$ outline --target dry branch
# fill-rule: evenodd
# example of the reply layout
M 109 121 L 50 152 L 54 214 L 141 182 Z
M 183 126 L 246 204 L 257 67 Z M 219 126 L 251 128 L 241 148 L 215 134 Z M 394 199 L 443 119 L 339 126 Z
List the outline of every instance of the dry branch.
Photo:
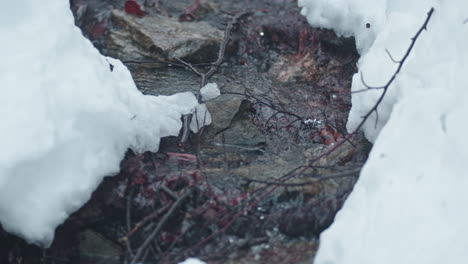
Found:
M 147 252 L 147 249 L 154 239 L 158 234 L 162 228 L 167 222 L 169 218 L 173 215 L 177 208 L 181 205 L 183 201 L 189 197 L 192 193 L 194 189 L 191 188 L 184 193 L 177 201 L 173 203 L 172 207 L 169 210 L 159 222 L 155 228 L 138 249 L 131 263 L 134 264 L 138 263 L 140 261 L 144 261 L 143 255 Z

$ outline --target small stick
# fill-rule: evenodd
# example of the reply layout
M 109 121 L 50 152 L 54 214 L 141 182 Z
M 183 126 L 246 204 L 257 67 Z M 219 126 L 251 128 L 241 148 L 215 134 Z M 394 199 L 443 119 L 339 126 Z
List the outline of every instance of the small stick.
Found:
M 153 240 L 157 235 L 164 225 L 173 214 L 183 201 L 191 195 L 193 191 L 193 189 L 189 189 L 186 193 L 181 196 L 176 202 L 174 202 L 172 206 L 157 225 L 150 235 L 149 235 L 143 243 L 138 249 L 132 261 L 131 262 L 132 264 L 136 264 L 147 250 L 147 248 Z

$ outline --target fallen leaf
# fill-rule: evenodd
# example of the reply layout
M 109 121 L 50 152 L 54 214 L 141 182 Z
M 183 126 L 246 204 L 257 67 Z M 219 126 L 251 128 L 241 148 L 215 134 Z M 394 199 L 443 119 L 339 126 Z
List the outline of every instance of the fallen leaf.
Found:
M 141 9 L 141 7 L 136 1 L 132 0 L 127 0 L 124 5 L 124 9 L 126 13 L 142 17 L 143 16 L 147 14 Z

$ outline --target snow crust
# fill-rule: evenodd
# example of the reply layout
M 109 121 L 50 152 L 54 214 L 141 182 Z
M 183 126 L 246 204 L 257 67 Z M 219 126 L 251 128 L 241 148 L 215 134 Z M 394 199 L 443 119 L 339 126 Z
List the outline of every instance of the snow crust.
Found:
M 32 243 L 47 246 L 51 243 L 55 228 L 65 220 L 67 216 L 85 203 L 104 176 L 118 173 L 120 161 L 129 147 L 137 151 L 158 150 L 160 137 L 178 134 L 181 124 L 180 115 L 192 112 L 198 102 L 192 93 L 155 97 L 142 95 L 137 89 L 128 70 L 120 61 L 103 57 L 81 33 L 75 25 L 68 1 L 62 0 L 37 1 L 23 0 L 10 3 L 8 8 L 0 8 L 0 85 L 1 89 L 0 104 L 0 145 L 2 149 L 0 153 L 0 222 L 5 230 L 20 235 Z
M 359 61 L 359 72 L 353 77 L 352 91 L 364 89 L 360 76 L 361 72 L 370 86 L 381 86 L 387 82 L 397 66 L 385 53 L 386 48 L 396 60 L 400 59 L 410 44 L 410 39 L 422 25 L 430 8 L 434 7 L 435 11 L 426 31 L 422 33 L 408 59 L 379 109 L 379 116 L 376 129 L 374 116 L 363 129 L 367 138 L 375 144 L 358 182 L 332 226 L 322 234 L 320 247 L 315 262 L 319 264 L 419 264 L 468 263 L 468 214 L 464 209 L 468 201 L 468 180 L 466 176 L 468 156 L 468 124 L 466 120 L 468 113 L 468 66 L 468 50 L 465 45 L 468 41 L 468 2 L 460 0 L 445 1 L 417 0 L 412 1 L 392 0 L 299 0 L 302 11 L 312 25 L 334 29 L 337 33 L 355 37 L 361 57 Z M 348 122 L 348 130 L 352 131 L 380 94 L 381 90 L 352 95 L 352 108 Z M 366 23 L 370 23 L 370 29 L 366 29 Z

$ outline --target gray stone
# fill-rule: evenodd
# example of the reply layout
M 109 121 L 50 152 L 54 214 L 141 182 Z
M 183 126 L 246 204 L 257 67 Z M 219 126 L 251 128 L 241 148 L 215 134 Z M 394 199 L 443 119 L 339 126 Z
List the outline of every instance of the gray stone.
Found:
M 84 231 L 79 234 L 79 251 L 80 259 L 84 259 L 89 261 L 89 263 L 116 264 L 121 262 L 119 260 L 122 253 L 122 250 L 120 246 L 99 234 L 94 231 L 88 229 Z
M 218 47 L 223 38 L 223 32 L 211 26 L 205 22 L 196 22 L 186 23 L 180 22 L 176 19 L 158 15 L 139 17 L 133 16 L 119 10 L 113 10 L 111 13 L 111 21 L 115 27 L 111 29 L 108 36 L 109 40 L 107 48 L 109 55 L 114 56 L 122 60 L 130 60 L 153 59 L 164 60 L 170 58 L 181 58 L 193 62 L 204 62 L 209 61 L 217 55 L 213 50 L 217 50 Z
M 266 143 L 266 138 L 264 134 L 246 115 L 246 113 L 251 106 L 251 103 L 242 95 L 243 91 L 241 86 L 237 84 L 227 84 L 222 90 L 222 94 L 216 98 L 207 102 L 206 104 L 211 114 L 212 119 L 212 123 L 206 132 L 206 139 L 217 145 L 225 144 L 245 147 L 246 146 L 257 146 Z
M 233 122 L 229 128 L 222 132 L 217 134 L 213 139 L 212 143 L 224 144 L 238 146 L 250 146 L 255 147 L 266 143 L 266 136 L 248 119 L 241 119 Z
M 206 103 L 207 107 L 211 113 L 212 119 L 212 124 L 209 129 L 209 134 L 215 134 L 223 130 L 227 129 L 230 125 L 235 116 L 239 111 L 242 101 L 245 100 L 243 96 L 237 95 L 227 94 L 223 94 L 218 97 Z

